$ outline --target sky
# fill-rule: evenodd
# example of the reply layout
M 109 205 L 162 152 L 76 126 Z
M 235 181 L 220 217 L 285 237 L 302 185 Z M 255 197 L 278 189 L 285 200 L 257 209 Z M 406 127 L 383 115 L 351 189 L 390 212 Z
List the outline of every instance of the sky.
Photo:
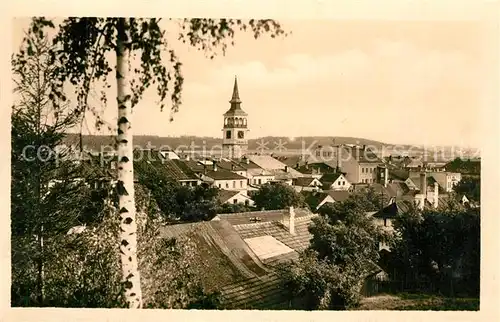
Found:
M 203 53 L 176 42 L 172 45 L 183 63 L 184 85 L 183 102 L 171 123 L 168 109 L 161 113 L 154 90 L 150 90 L 134 110 L 132 122 L 135 134 L 166 136 L 194 135 L 222 137 L 223 113 L 228 110 L 235 76 L 237 76 L 242 107 L 248 114 L 249 138 L 267 136 L 352 136 L 382 141 L 387 143 L 453 145 L 476 147 L 481 145 L 481 72 L 483 57 L 480 25 L 472 21 L 311 20 L 280 20 L 281 26 L 292 34 L 287 37 L 275 39 L 264 36 L 256 40 L 248 33 L 236 33 L 235 46 L 229 48 L 225 56 L 221 55 L 210 61 Z M 27 26 L 27 19 L 15 19 L 13 27 L 13 40 L 15 48 L 19 45 L 23 29 Z M 104 113 L 105 120 L 116 125 L 115 100 L 110 99 Z M 107 130 L 96 131 L 90 116 L 84 132 L 95 134 L 108 134 Z M 175 36 L 176 26 L 167 23 L 166 28 Z M 110 87 L 108 96 L 113 98 L 116 87 Z

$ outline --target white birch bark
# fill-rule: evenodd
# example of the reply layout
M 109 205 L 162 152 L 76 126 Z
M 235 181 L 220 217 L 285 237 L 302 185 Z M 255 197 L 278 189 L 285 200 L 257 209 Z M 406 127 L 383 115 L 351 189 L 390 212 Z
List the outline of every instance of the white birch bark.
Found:
M 117 143 L 118 161 L 118 179 L 117 186 L 119 201 L 120 228 L 121 232 L 120 237 L 120 251 L 122 267 L 125 298 L 130 308 L 142 308 L 142 297 L 137 256 L 137 229 L 136 214 L 134 191 L 133 158 L 133 138 L 131 126 L 131 113 L 132 111 L 129 84 L 127 77 L 129 52 L 131 48 L 126 45 L 131 41 L 126 19 L 120 18 L 118 24 L 118 34 L 116 54 L 117 62 L 116 70 L 117 74 L 118 129 Z

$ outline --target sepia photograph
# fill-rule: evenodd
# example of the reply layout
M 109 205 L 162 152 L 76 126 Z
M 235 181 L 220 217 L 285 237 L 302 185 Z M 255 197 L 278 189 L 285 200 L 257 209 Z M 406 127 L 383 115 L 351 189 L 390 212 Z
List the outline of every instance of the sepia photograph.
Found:
M 134 309 L 327 311 L 480 311 L 482 256 L 481 197 L 484 91 L 484 30 L 477 20 L 298 19 L 141 17 L 114 16 L 12 16 L 11 23 L 10 183 L 10 306 L 14 308 L 111 308 Z

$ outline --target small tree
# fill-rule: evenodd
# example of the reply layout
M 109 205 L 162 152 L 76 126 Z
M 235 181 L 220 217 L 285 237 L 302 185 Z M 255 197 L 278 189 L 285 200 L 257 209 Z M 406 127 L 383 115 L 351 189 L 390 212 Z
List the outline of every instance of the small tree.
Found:
M 58 64 L 50 61 L 54 48 L 46 34 L 42 32 L 34 21 L 30 26 L 17 53 L 11 59 L 13 75 L 15 100 L 11 117 L 11 222 L 12 258 L 13 281 L 12 298 L 14 305 L 41 305 L 45 304 L 44 295 L 45 249 L 50 242 L 50 238 L 79 220 L 79 208 L 70 208 L 71 198 L 80 187 L 67 185 L 68 181 L 75 173 L 75 167 L 70 163 L 64 161 L 64 151 L 55 152 L 64 137 L 64 132 L 78 123 L 79 112 L 72 109 L 70 105 L 57 97 L 63 88 L 56 83 Z M 59 186 L 60 195 L 58 200 L 48 194 L 55 177 L 66 183 Z M 31 283 L 32 276 L 36 276 L 36 282 Z
M 295 191 L 294 187 L 281 183 L 268 183 L 261 186 L 258 191 L 255 192 L 252 197 L 255 203 L 255 206 L 259 209 L 274 210 L 287 208 L 291 206 L 296 207 L 302 207 L 306 206 L 303 195 Z

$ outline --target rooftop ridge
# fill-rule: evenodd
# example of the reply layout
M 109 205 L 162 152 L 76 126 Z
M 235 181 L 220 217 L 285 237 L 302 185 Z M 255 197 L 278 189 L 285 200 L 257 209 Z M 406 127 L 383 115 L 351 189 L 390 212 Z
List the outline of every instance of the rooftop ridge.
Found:
M 318 214 L 313 213 L 311 214 L 299 217 L 297 217 L 295 218 L 295 222 L 304 221 L 305 221 L 312 218 L 317 217 L 320 215 Z
M 278 213 L 280 212 L 285 213 L 289 210 L 285 208 L 286 209 L 268 210 L 255 211 L 245 212 L 231 213 L 217 214 L 217 216 L 223 216 L 223 217 L 239 215 L 250 215 L 257 214 L 274 213 Z M 296 212 L 298 210 L 302 210 L 306 212 L 310 212 L 307 208 L 303 207 L 299 207 L 301 208 L 295 208 Z M 307 215 L 303 216 L 300 217 L 302 217 L 309 216 Z
M 232 226 L 236 229 L 250 228 L 260 226 L 271 226 L 278 222 L 279 221 L 268 221 L 266 222 L 261 222 L 242 224 L 234 225 Z

